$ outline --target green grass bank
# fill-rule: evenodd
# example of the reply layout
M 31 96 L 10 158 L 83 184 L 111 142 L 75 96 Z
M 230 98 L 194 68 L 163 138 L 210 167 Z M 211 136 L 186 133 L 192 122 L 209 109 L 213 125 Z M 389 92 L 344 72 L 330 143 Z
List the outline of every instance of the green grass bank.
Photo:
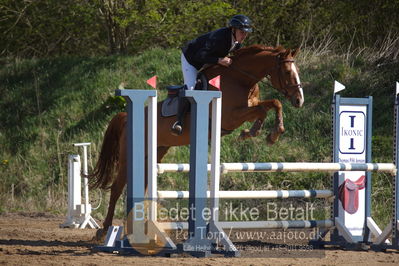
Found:
M 128 89 L 150 89 L 145 81 L 154 75 L 159 76 L 159 99 L 167 96 L 162 88 L 168 85 L 182 83 L 179 51 L 175 49 L 152 49 L 134 56 L 116 56 L 87 58 L 77 57 L 65 57 L 49 59 L 13 60 L 1 59 L 0 77 L 0 212 L 33 211 L 43 211 L 61 214 L 66 213 L 67 201 L 67 156 L 79 152 L 72 144 L 78 142 L 91 142 L 90 153 L 90 169 L 94 166 L 100 150 L 104 131 L 111 118 L 118 112 L 123 110 L 123 102 L 112 94 L 121 82 L 125 82 Z M 258 162 L 277 161 L 298 162 L 302 161 L 331 162 L 331 105 L 334 79 L 348 86 L 340 95 L 344 97 L 364 97 L 370 95 L 374 97 L 373 119 L 373 161 L 378 162 L 392 162 L 393 108 L 395 82 L 399 80 L 399 63 L 394 61 L 381 62 L 364 53 L 356 55 L 341 55 L 327 51 L 316 52 L 304 49 L 297 59 L 301 80 L 304 85 L 305 103 L 303 108 L 295 109 L 268 84 L 261 84 L 263 98 L 279 98 L 284 105 L 285 133 L 277 144 L 266 146 L 267 129 L 272 126 L 274 114 L 270 112 L 260 137 L 238 142 L 239 129 L 222 139 L 221 162 Z M 249 174 L 235 173 L 222 178 L 221 189 L 226 190 L 297 189 L 329 189 L 331 181 L 330 174 L 314 173 L 257 173 Z M 373 216 L 384 225 L 389 221 L 390 210 L 392 177 L 384 174 L 373 174 Z M 187 189 L 188 178 L 181 174 L 164 174 L 159 177 L 159 187 L 166 190 Z M 171 148 L 163 162 L 188 162 L 188 147 Z M 93 213 L 100 220 L 105 216 L 108 194 L 91 191 L 95 206 L 103 198 L 100 208 Z M 116 212 L 120 218 L 125 212 L 121 201 Z M 251 124 L 244 124 L 241 129 L 249 128 Z M 265 203 L 253 202 L 259 206 Z

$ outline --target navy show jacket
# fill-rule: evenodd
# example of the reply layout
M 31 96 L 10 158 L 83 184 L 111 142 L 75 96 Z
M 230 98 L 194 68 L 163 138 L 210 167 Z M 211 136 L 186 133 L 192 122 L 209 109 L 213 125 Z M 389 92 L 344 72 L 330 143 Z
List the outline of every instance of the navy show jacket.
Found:
M 188 42 L 182 49 L 182 51 L 186 58 L 188 62 L 192 65 L 198 70 L 205 64 L 216 64 L 218 61 L 218 59 L 227 56 L 232 46 L 232 29 L 225 27 L 202 35 L 195 39 Z M 241 45 L 237 43 L 234 49 L 238 49 Z

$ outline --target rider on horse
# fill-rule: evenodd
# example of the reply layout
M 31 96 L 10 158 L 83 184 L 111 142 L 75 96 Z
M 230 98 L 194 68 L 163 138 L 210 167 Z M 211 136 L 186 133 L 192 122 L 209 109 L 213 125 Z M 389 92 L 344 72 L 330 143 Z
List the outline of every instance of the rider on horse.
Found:
M 181 63 L 185 87 L 189 90 L 195 89 L 198 71 L 206 64 L 219 64 L 228 67 L 232 62 L 231 58 L 227 57 L 229 53 L 240 48 L 242 43 L 246 37 L 248 32 L 252 32 L 251 20 L 246 15 L 234 15 L 229 22 L 229 27 L 225 27 L 202 35 L 195 39 L 190 41 L 182 48 Z M 182 134 L 183 128 L 183 122 L 184 116 L 188 108 L 188 101 L 183 97 L 179 97 L 177 120 L 173 125 L 171 129 L 172 134 L 177 136 Z

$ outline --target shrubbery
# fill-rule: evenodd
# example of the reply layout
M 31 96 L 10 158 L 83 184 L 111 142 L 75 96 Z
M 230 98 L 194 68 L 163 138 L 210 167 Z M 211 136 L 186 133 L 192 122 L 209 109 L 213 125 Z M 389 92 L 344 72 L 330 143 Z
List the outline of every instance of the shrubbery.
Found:
M 78 55 L 135 54 L 151 47 L 176 48 L 200 34 L 226 25 L 232 15 L 242 13 L 252 18 L 256 30 L 249 37 L 248 43 L 257 43 L 273 46 L 281 44 L 287 47 L 309 47 L 318 51 L 323 43 L 333 43 L 339 53 L 357 53 L 366 47 L 382 47 L 395 41 L 397 48 L 399 23 L 397 16 L 399 12 L 399 2 L 388 0 L 362 0 L 354 1 L 338 0 L 334 1 L 314 0 L 299 1 L 295 0 L 264 0 L 260 1 L 242 0 L 238 1 L 226 0 L 185 1 L 177 0 L 68 0 L 37 0 L 33 1 L 21 0 L 1 0 L 0 7 L 2 41 L 0 45 L 0 56 L 44 57 L 66 55 Z M 398 56 L 398 48 L 392 56 Z

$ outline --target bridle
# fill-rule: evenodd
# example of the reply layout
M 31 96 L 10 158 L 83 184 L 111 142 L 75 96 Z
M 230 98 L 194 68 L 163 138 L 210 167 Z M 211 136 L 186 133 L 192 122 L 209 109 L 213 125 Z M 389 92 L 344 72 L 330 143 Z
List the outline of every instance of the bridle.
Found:
M 277 58 L 278 61 L 276 66 L 278 69 L 278 76 L 280 88 L 280 90 L 284 95 L 285 97 L 289 97 L 288 92 L 288 88 L 294 88 L 299 89 L 303 86 L 299 83 L 293 84 L 285 86 L 283 84 L 282 75 L 282 64 L 287 63 L 295 63 L 295 60 L 293 59 L 281 59 L 281 57 L 279 55 Z M 270 77 L 267 78 L 270 80 Z

